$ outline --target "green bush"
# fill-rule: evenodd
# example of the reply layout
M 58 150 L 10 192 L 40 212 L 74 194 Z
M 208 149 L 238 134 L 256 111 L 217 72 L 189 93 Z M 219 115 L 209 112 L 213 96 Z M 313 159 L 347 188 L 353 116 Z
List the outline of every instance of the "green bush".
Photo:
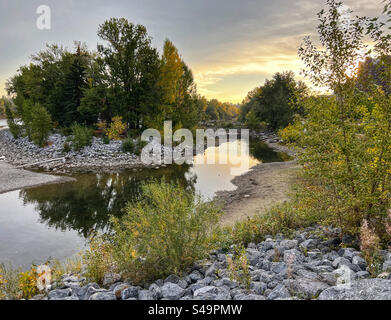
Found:
M 102 139 L 104 144 L 109 144 L 110 142 L 110 140 L 108 136 L 106 135 L 104 135 Z
M 123 152 L 127 152 L 131 153 L 135 151 L 135 147 L 136 147 L 134 142 L 132 138 L 127 138 L 122 141 L 122 150 Z
M 130 279 L 135 283 L 143 283 L 172 274 L 179 274 L 187 267 L 193 264 L 196 260 L 204 258 L 215 246 L 213 235 L 218 226 L 217 224 L 221 215 L 221 210 L 212 203 L 202 203 L 200 197 L 176 184 L 160 183 L 154 181 L 142 185 L 142 197 L 137 203 L 127 205 L 126 214 L 122 219 L 112 218 L 113 234 L 110 241 L 114 263 L 125 277 Z
M 70 144 L 67 142 L 66 141 L 63 145 L 63 152 L 66 153 L 70 152 L 71 150 Z
M 20 137 L 22 133 L 22 127 L 15 123 L 14 115 L 8 102 L 6 100 L 5 103 L 5 110 L 7 118 L 7 123 L 10 131 L 14 138 L 16 139 Z
M 50 115 L 45 108 L 38 104 L 36 104 L 34 108 L 34 112 L 32 113 L 31 120 L 31 126 L 30 130 L 31 134 L 31 139 L 37 146 L 43 147 L 47 142 L 50 132 L 52 129 L 52 123 Z
M 89 128 L 76 123 L 71 126 L 72 134 L 72 145 L 75 150 L 79 150 L 91 144 L 93 135 L 93 130 Z

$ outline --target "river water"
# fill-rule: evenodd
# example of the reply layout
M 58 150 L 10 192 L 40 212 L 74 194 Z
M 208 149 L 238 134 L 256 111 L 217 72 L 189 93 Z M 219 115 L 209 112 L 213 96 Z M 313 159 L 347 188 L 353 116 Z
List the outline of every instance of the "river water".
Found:
M 163 178 L 167 181 L 177 181 L 188 189 L 201 194 L 205 199 L 212 198 L 217 191 L 224 190 L 234 190 L 235 186 L 230 182 L 234 177 L 231 172 L 232 164 L 193 164 L 191 165 L 173 165 L 156 169 L 148 169 L 126 170 L 113 173 L 76 173 L 72 175 L 77 181 L 61 184 L 44 186 L 0 194 L 0 262 L 11 263 L 15 266 L 28 267 L 33 263 L 38 264 L 46 261 L 50 258 L 64 259 L 74 255 L 84 248 L 86 240 L 92 231 L 104 231 L 111 215 L 120 216 L 127 202 L 132 201 L 140 192 L 140 183 L 153 178 L 158 180 Z M 290 160 L 286 154 L 273 152 L 264 142 L 250 142 L 250 154 L 249 159 L 250 167 L 260 162 L 273 162 Z M 221 145 L 220 147 L 207 149 L 204 154 L 196 157 L 208 157 L 211 153 L 215 153 L 227 146 Z M 245 173 L 245 169 L 234 174 L 237 175 Z

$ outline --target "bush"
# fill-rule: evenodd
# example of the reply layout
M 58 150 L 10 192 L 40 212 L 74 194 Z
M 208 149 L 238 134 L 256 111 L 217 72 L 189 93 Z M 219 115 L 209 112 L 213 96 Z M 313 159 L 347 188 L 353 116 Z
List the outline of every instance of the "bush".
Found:
M 109 144 L 110 142 L 110 140 L 105 134 L 102 139 L 104 144 Z
M 70 152 L 71 150 L 70 144 L 67 142 L 66 141 L 63 145 L 63 152 L 66 153 Z
M 3 299 L 15 300 L 20 298 L 20 290 L 19 286 L 20 270 L 10 267 L 12 266 L 7 266 L 3 264 L 0 264 L 0 300 Z
M 265 212 L 260 213 L 246 220 L 236 222 L 233 226 L 224 227 L 219 230 L 216 236 L 216 240 L 221 248 L 228 249 L 231 244 L 247 246 L 250 242 L 257 243 L 264 241 L 266 235 L 276 235 L 280 233 L 290 237 L 298 228 L 303 228 L 311 225 L 317 222 L 317 217 L 308 215 L 308 213 L 295 205 L 294 199 L 292 202 L 286 202 L 282 204 L 274 206 Z
M 49 134 L 52 129 L 52 124 L 50 115 L 45 108 L 38 104 L 36 104 L 31 119 L 31 126 L 30 130 L 31 134 L 31 139 L 37 146 L 43 147 L 47 142 Z
M 113 232 L 108 241 L 97 244 L 93 242 L 87 257 L 85 260 L 89 271 L 94 278 L 101 278 L 104 273 L 111 265 L 111 259 L 120 272 L 135 283 L 143 283 L 172 274 L 179 274 L 187 267 L 193 264 L 196 260 L 204 258 L 215 246 L 213 239 L 213 234 L 217 227 L 221 212 L 213 203 L 203 203 L 199 197 L 177 185 L 154 181 L 142 185 L 142 196 L 137 203 L 128 205 L 126 209 L 126 215 L 120 219 L 116 218 L 112 219 Z M 111 254 L 104 254 L 102 260 L 101 251 L 111 251 Z
M 118 140 L 120 139 L 120 135 L 123 134 L 126 128 L 126 124 L 122 122 L 122 117 L 118 116 L 112 118 L 112 121 L 109 127 L 109 128 L 106 129 L 106 133 L 110 140 Z
M 93 135 L 93 130 L 89 128 L 76 123 L 71 126 L 72 134 L 72 145 L 75 150 L 79 150 L 91 144 Z
M 132 138 L 127 138 L 123 140 L 122 145 L 122 151 L 124 152 L 128 152 L 130 153 L 134 152 L 135 148 L 135 144 Z
M 7 118 L 7 123 L 10 131 L 14 138 L 16 139 L 20 137 L 22 133 L 22 127 L 15 123 L 14 115 L 8 102 L 6 100 L 5 103 L 5 110 Z

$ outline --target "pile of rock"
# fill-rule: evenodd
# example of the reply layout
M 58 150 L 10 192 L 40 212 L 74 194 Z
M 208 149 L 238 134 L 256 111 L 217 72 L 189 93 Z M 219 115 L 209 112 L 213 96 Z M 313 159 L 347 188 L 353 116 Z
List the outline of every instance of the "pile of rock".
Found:
M 384 260 L 383 271 L 377 278 L 371 278 L 367 269 L 367 265 L 360 252 L 351 247 L 341 248 L 341 241 L 337 236 L 339 230 L 330 228 L 308 228 L 303 231 L 297 231 L 294 239 L 284 239 L 283 235 L 275 238 L 269 237 L 263 242 L 256 244 L 249 244 L 246 250 L 251 278 L 250 289 L 245 288 L 241 283 L 231 280 L 228 268 L 227 258 L 233 258 L 233 253 L 220 250 L 213 253 L 207 261 L 196 263 L 190 271 L 181 277 L 172 275 L 163 280 L 158 280 L 147 286 L 135 286 L 130 283 L 120 281 L 120 275 L 107 275 L 104 282 L 104 288 L 99 287 L 96 283 L 82 284 L 85 279 L 67 275 L 63 280 L 63 287 L 50 291 L 46 299 L 53 300 L 114 300 L 118 299 L 127 300 L 249 300 L 314 299 L 336 300 L 347 299 L 391 299 L 391 253 L 387 251 L 381 251 Z

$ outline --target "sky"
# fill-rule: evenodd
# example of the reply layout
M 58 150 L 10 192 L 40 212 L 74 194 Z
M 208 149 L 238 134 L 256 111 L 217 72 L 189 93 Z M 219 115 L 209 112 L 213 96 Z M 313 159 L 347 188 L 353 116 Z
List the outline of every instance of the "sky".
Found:
M 145 25 L 152 39 L 152 44 L 161 52 L 165 38 L 169 38 L 178 49 L 184 60 L 192 69 L 199 93 L 207 97 L 235 103 L 241 102 L 249 91 L 262 84 L 276 72 L 291 70 L 300 78 L 299 72 L 303 66 L 297 55 L 297 49 L 305 35 L 316 34 L 317 19 L 316 14 L 324 5 L 325 0 L 112 0 L 0 0 L 0 96 L 5 94 L 4 86 L 7 79 L 16 73 L 17 69 L 22 65 L 28 64 L 31 55 L 45 48 L 46 43 L 56 43 L 72 49 L 74 40 L 86 43 L 90 49 L 95 49 L 99 40 L 96 34 L 99 24 L 112 17 L 123 17 L 136 24 Z M 382 0 L 345 0 L 344 4 L 360 15 L 378 16 L 381 12 Z M 36 12 L 39 5 L 47 5 L 51 11 L 51 30 L 41 30 L 37 28 L 36 23 L 39 16 Z

